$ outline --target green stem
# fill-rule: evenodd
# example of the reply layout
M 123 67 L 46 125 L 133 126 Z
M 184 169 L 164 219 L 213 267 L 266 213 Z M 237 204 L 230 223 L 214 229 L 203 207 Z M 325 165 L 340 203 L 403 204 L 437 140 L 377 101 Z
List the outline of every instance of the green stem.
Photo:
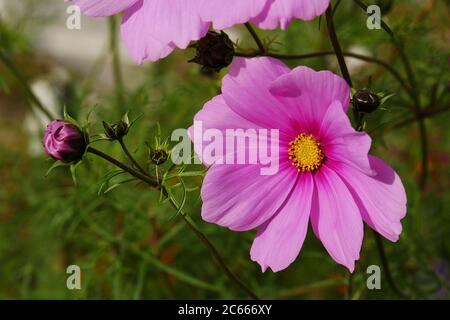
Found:
M 115 87 L 115 92 L 117 101 L 119 105 L 122 109 L 125 108 L 124 87 L 123 76 L 122 76 L 120 55 L 118 43 L 118 22 L 117 17 L 114 16 L 109 18 L 110 48 L 112 56 L 112 70 L 114 79 Z
M 10 58 L 0 49 L 0 60 L 16 79 L 22 87 L 23 90 L 31 103 L 37 107 L 50 121 L 54 119 L 54 116 L 50 113 L 36 96 L 31 89 L 25 77 L 18 69 Z
M 245 23 L 245 26 L 253 38 L 258 47 L 260 53 L 265 53 L 266 51 L 266 49 L 262 41 L 254 29 L 249 22 Z
M 158 182 L 155 178 L 148 175 L 142 173 L 112 157 L 106 154 L 99 150 L 92 147 L 88 147 L 87 152 L 94 154 L 113 164 L 118 167 L 127 172 L 133 176 L 141 180 L 146 183 L 150 186 L 154 188 L 159 188 L 159 184 Z
M 93 221 L 89 215 L 83 213 L 83 220 L 87 223 L 91 230 L 110 243 L 119 246 L 123 246 L 124 249 L 140 256 L 144 260 L 149 262 L 162 271 L 173 276 L 186 283 L 203 289 L 217 292 L 221 289 L 214 287 L 214 286 L 199 279 L 191 277 L 191 276 L 160 261 L 157 257 L 147 253 L 140 250 L 138 246 L 122 241 L 122 239 L 112 235 L 105 230 L 94 221 Z
M 353 294 L 353 273 L 350 273 L 348 274 L 347 283 L 346 300 L 352 300 Z
M 228 267 L 218 251 L 205 235 L 183 211 L 179 210 L 178 204 L 170 197 L 169 198 L 170 202 L 175 209 L 181 212 L 181 215 L 184 221 L 194 233 L 204 244 L 211 253 L 228 278 L 244 291 L 247 295 L 253 299 L 259 299 L 257 295 L 234 274 Z M 167 190 L 153 177 L 147 174 L 144 174 L 108 155 L 92 147 L 88 147 L 87 152 L 94 154 L 113 164 L 137 178 L 148 184 L 151 187 L 162 191 L 165 196 L 169 196 Z
M 226 264 L 218 251 L 215 247 L 209 240 L 206 236 L 185 213 L 181 210 L 176 202 L 170 197 L 169 198 L 170 202 L 175 209 L 180 212 L 181 216 L 189 227 L 194 233 L 205 245 L 212 254 L 229 279 L 230 279 L 239 287 L 250 297 L 255 300 L 259 300 L 259 297 L 244 283 L 230 270 Z M 163 192 L 167 197 L 167 191 L 163 186 Z
M 373 231 L 374 236 L 377 248 L 384 271 L 385 272 L 387 281 L 393 292 L 403 299 L 408 299 L 408 297 L 400 290 L 398 288 L 393 278 L 390 270 L 388 261 L 386 256 L 382 238 L 381 237 L 376 231 Z
M 448 112 L 450 109 L 450 105 L 446 105 L 448 106 L 438 107 L 433 107 L 425 109 L 423 109 L 418 117 L 415 115 L 411 117 L 396 123 L 389 125 L 385 128 L 384 127 L 383 132 L 388 132 L 393 130 L 400 129 L 422 119 L 426 119 L 434 116 L 441 113 Z
M 381 22 L 381 26 L 386 32 L 390 37 L 393 43 L 396 47 L 399 52 L 400 56 L 409 80 L 412 86 L 413 94 L 413 98 L 418 105 L 417 85 L 414 73 L 408 58 L 404 50 L 404 46 L 402 42 L 397 38 L 391 28 L 382 20 Z M 363 2 L 364 1 L 358 0 L 354 0 L 356 4 L 360 7 L 367 13 L 368 5 Z
M 352 82 L 351 77 L 346 66 L 344 56 L 342 52 L 341 47 L 339 43 L 334 26 L 331 5 L 327 10 L 326 14 L 327 18 L 327 24 L 330 38 L 336 53 L 336 55 L 340 65 L 341 71 L 350 86 Z M 390 270 L 388 261 L 386 257 L 383 243 L 381 238 L 379 234 L 374 230 L 374 235 L 381 261 L 387 277 L 388 283 L 393 291 L 400 296 L 404 298 L 405 296 L 397 287 L 393 278 Z M 354 110 L 355 119 L 357 131 L 362 131 L 362 127 L 364 115 L 358 111 Z M 349 293 L 352 289 L 351 278 L 350 276 L 348 289 Z
M 381 26 L 391 38 L 392 43 L 396 46 L 412 89 L 411 96 L 414 102 L 413 109 L 418 119 L 418 126 L 420 138 L 421 158 L 421 173 L 419 181 L 419 185 L 421 189 L 425 188 L 428 175 L 428 144 L 426 124 L 423 118 L 420 118 L 421 110 L 421 106 L 417 82 L 415 76 L 412 66 L 405 52 L 403 43 L 397 37 L 389 26 L 383 21 L 381 21 Z M 354 0 L 357 5 L 367 12 L 368 5 L 366 5 L 362 0 Z
M 148 175 L 148 173 L 135 159 L 131 154 L 125 144 L 122 137 L 118 141 L 121 146 L 122 149 L 126 155 L 133 164 L 142 174 L 147 175 Z M 156 179 L 157 181 L 159 180 L 157 179 Z
M 349 86 L 352 87 L 352 82 L 351 77 L 346 64 L 344 55 L 340 44 L 337 35 L 333 20 L 333 9 L 331 3 L 326 12 L 326 16 L 327 26 L 329 37 L 332 45 L 341 70 L 343 76 Z M 355 109 L 353 109 L 356 125 L 356 130 L 362 130 L 362 123 L 364 115 L 360 113 Z M 353 287 L 353 275 L 350 273 L 348 277 L 346 296 L 347 299 L 351 299 L 352 295 Z
M 326 12 L 326 16 L 328 33 L 338 61 L 342 74 L 344 78 L 347 82 L 350 87 L 352 87 L 352 81 L 346 64 L 342 49 L 339 43 L 337 36 L 336 30 L 334 25 L 332 7 L 330 4 Z

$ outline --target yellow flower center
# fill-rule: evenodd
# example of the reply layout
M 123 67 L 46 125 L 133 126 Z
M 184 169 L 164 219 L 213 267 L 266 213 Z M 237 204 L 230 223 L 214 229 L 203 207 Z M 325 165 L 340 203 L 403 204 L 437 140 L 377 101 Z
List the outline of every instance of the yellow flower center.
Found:
M 311 172 L 316 170 L 320 167 L 324 160 L 325 156 L 322 150 L 321 145 L 312 135 L 303 133 L 298 135 L 295 139 L 289 143 L 291 147 L 288 152 L 289 158 L 294 166 L 296 166 L 299 172 Z

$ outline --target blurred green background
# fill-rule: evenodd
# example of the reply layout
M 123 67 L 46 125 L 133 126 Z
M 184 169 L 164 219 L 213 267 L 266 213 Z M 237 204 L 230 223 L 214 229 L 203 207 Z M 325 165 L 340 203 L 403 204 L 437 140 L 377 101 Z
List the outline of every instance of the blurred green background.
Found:
M 30 105 L 20 83 L 5 65 L 0 62 L 0 299 L 157 299 L 246 298 L 244 294 L 229 281 L 207 251 L 168 204 L 160 204 L 158 192 L 132 182 L 105 194 L 98 192 L 105 175 L 114 168 L 107 163 L 92 156 L 77 171 L 78 183 L 75 187 L 67 168 L 58 168 L 45 178 L 46 171 L 51 165 L 41 150 L 40 141 L 46 123 Z M 396 285 L 410 297 L 416 299 L 446 299 L 450 297 L 450 264 L 449 141 L 448 118 L 450 76 L 449 67 L 450 40 L 449 1 L 427 0 L 374 1 L 383 6 L 383 17 L 403 44 L 415 74 L 421 112 L 414 112 L 412 100 L 392 75 L 381 66 L 354 59 L 347 60 L 356 89 L 370 85 L 373 90 L 395 94 L 384 107 L 367 118 L 367 129 L 374 139 L 372 153 L 380 156 L 393 166 L 401 176 L 408 194 L 408 215 L 403 221 L 404 230 L 399 243 L 384 242 L 387 257 Z M 220 80 L 227 70 L 217 74 L 204 74 L 198 65 L 186 63 L 196 54 L 193 50 L 177 51 L 165 60 L 140 66 L 134 65 L 121 47 L 121 67 L 125 89 L 121 98 L 114 80 L 111 49 L 111 20 L 82 17 L 82 30 L 68 30 L 65 23 L 67 5 L 61 0 L 0 0 L 0 51 L 8 56 L 39 98 L 59 118 L 64 105 L 73 116 L 83 120 L 91 112 L 92 133 L 102 133 L 101 120 L 112 121 L 119 119 L 126 110 L 131 110 L 132 117 L 143 115 L 125 140 L 138 159 L 145 163 L 148 155 L 145 142 L 153 143 L 159 122 L 163 139 L 175 129 L 189 126 L 195 113 L 220 89 Z M 202 221 L 200 217 L 199 179 L 185 181 L 192 188 L 185 209 L 216 246 L 232 270 L 263 298 L 286 299 L 345 299 L 348 293 L 349 273 L 330 258 L 318 240 L 309 232 L 299 258 L 288 269 L 275 274 L 270 271 L 262 274 L 258 265 L 250 260 L 249 251 L 255 232 L 236 233 Z M 366 29 L 366 15 L 352 0 L 341 1 L 334 20 L 344 50 L 381 59 L 397 70 L 409 84 L 411 80 L 406 74 L 397 49 L 385 31 Z M 273 50 L 292 54 L 331 50 L 325 23 L 317 19 L 311 22 L 294 22 L 287 31 L 258 31 L 262 38 L 273 41 Z M 365 239 L 355 274 L 351 278 L 351 299 L 386 299 L 399 297 L 391 290 L 383 272 L 381 290 L 367 290 L 366 283 L 368 265 L 381 265 L 372 232 L 366 228 Z M 331 69 L 339 74 L 335 57 L 328 56 L 288 62 L 292 67 L 302 64 L 318 69 Z M 68 290 L 66 268 L 72 264 L 79 265 L 82 271 L 82 290 Z M 243 50 L 255 47 L 243 26 L 227 31 Z M 115 143 L 99 142 L 95 146 L 126 161 Z M 421 145 L 417 117 L 424 118 L 426 143 Z

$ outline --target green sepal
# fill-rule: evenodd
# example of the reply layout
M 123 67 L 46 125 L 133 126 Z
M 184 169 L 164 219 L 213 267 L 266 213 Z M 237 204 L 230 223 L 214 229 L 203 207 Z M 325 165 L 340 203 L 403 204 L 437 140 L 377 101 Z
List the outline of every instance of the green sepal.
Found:
M 69 163 L 66 163 L 59 160 L 55 161 L 52 165 L 47 171 L 45 175 L 46 178 L 51 172 L 52 171 L 56 168 L 61 167 L 66 167 L 70 165 Z
M 67 111 L 66 106 L 64 106 L 63 112 L 63 116 L 64 120 L 74 125 L 82 131 L 83 131 L 78 121 L 69 115 Z
M 70 171 L 72 176 L 72 180 L 73 180 L 75 186 L 77 185 L 76 170 L 78 166 L 82 163 L 82 160 L 79 161 L 75 163 L 71 163 L 70 166 Z

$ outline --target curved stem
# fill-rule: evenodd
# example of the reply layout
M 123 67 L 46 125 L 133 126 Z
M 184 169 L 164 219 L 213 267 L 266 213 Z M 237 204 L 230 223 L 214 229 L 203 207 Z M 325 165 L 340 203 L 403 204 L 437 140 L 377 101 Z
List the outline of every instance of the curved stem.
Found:
M 236 285 L 246 292 L 248 296 L 255 300 L 259 300 L 259 297 L 244 283 L 230 270 L 224 261 L 220 254 L 216 248 L 209 240 L 206 236 L 195 224 L 179 207 L 177 203 L 169 196 L 169 201 L 176 210 L 179 210 L 182 217 L 188 226 L 194 233 L 205 245 L 212 254 L 219 265 L 224 271 L 228 278 L 232 280 Z M 167 190 L 163 187 L 163 193 L 167 195 Z
M 341 70 L 343 76 L 349 86 L 352 87 L 352 82 L 351 77 L 346 64 L 344 55 L 338 39 L 333 20 L 333 9 L 331 3 L 326 12 L 326 16 L 327 26 L 329 37 L 331 42 Z M 354 115 L 356 124 L 356 130 L 360 131 L 362 128 L 362 123 L 364 115 L 353 108 Z M 348 276 L 346 298 L 351 299 L 353 292 L 353 275 L 350 273 Z
M 412 89 L 411 96 L 414 102 L 413 109 L 418 119 L 418 126 L 420 138 L 421 158 L 421 173 L 419 181 L 419 185 L 422 190 L 425 186 L 428 175 L 428 143 L 426 125 L 424 119 L 420 119 L 421 106 L 418 88 L 413 68 L 404 49 L 404 45 L 397 37 L 387 24 L 383 21 L 381 21 L 381 26 L 391 38 L 392 43 L 396 46 Z M 368 5 L 366 5 L 362 0 L 354 0 L 357 5 L 367 12 Z
M 25 77 L 16 67 L 11 59 L 0 49 L 0 60 L 16 79 L 20 84 L 25 93 L 29 99 L 49 120 L 53 120 L 54 116 L 50 113 L 36 96 L 31 89 Z
M 381 26 L 386 32 L 390 37 L 393 43 L 396 47 L 399 52 L 400 56 L 409 80 L 412 86 L 413 98 L 418 105 L 417 85 L 412 67 L 410 62 L 404 50 L 404 46 L 402 42 L 397 38 L 391 28 L 382 20 L 381 22 Z M 368 6 L 363 1 L 359 0 L 354 0 L 356 4 L 360 7 L 367 13 Z
M 386 256 L 382 238 L 381 237 L 376 231 L 373 231 L 376 244 L 377 248 L 384 271 L 385 272 L 387 281 L 393 292 L 403 299 L 407 299 L 408 297 L 400 290 L 398 288 L 392 276 L 387 258 Z
M 344 78 L 347 82 L 350 87 L 352 87 L 352 81 L 346 64 L 342 49 L 339 43 L 337 36 L 336 31 L 333 20 L 333 14 L 331 4 L 326 11 L 326 16 L 328 33 L 338 61 L 342 74 Z
M 244 291 L 247 295 L 253 299 L 259 299 L 257 295 L 234 274 L 228 267 L 218 251 L 205 235 L 184 212 L 180 211 L 181 215 L 183 219 L 188 226 L 194 233 L 204 244 L 211 253 L 228 278 Z M 148 184 L 149 186 L 158 190 L 161 190 L 166 197 L 168 194 L 167 190 L 157 181 L 157 179 L 147 174 L 144 174 L 108 155 L 92 147 L 88 147 L 87 152 L 94 154 L 113 164 L 137 178 Z M 175 209 L 179 210 L 178 205 L 170 196 L 169 201 Z
M 416 115 L 396 123 L 390 125 L 389 123 L 387 127 L 386 127 L 381 130 L 384 132 L 388 132 L 393 130 L 400 129 L 413 123 L 422 119 L 424 119 L 429 118 L 441 113 L 448 112 L 450 109 L 450 105 L 446 105 L 448 106 L 438 107 L 434 107 L 422 110 L 418 118 Z
M 341 67 L 341 71 L 350 86 L 352 82 L 350 75 L 346 66 L 344 56 L 342 52 L 341 47 L 338 40 L 334 26 L 331 6 L 331 4 L 326 13 L 328 29 L 330 38 L 336 53 L 337 58 Z M 402 297 L 406 297 L 397 287 L 393 278 L 391 274 L 387 258 L 386 257 L 383 243 L 381 237 L 375 230 L 374 233 L 375 239 L 377 247 L 387 278 L 389 284 L 392 290 L 397 294 Z M 354 110 L 355 119 L 356 125 L 356 129 L 361 132 L 362 129 L 362 123 L 364 116 L 364 114 Z M 348 290 L 351 291 L 351 282 L 349 282 Z M 351 277 L 348 279 L 351 280 Z
M 139 171 L 145 175 L 148 175 L 148 173 L 135 159 L 131 154 L 125 144 L 122 137 L 118 141 L 121 146 L 122 149 L 126 155 L 133 164 Z M 158 182 L 158 179 L 157 180 Z
M 146 183 L 150 186 L 154 188 L 159 188 L 159 184 L 157 180 L 153 177 L 142 173 L 112 157 L 106 154 L 99 150 L 92 147 L 88 147 L 87 152 L 94 154 L 113 164 L 118 167 L 127 172 L 133 176 L 141 180 Z
M 260 53 L 262 53 L 266 52 L 266 49 L 262 41 L 259 37 L 254 29 L 248 21 L 246 24 L 245 22 L 245 26 L 253 38 L 259 49 Z

